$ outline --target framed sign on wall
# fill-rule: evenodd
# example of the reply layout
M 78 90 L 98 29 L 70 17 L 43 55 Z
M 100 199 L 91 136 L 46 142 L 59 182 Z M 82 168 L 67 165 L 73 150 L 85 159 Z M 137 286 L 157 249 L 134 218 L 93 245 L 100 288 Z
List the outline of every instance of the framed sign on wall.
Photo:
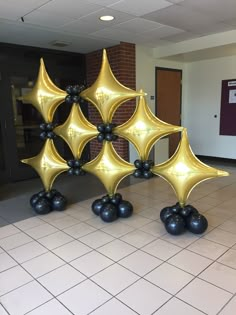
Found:
M 220 135 L 228 135 L 235 136 L 236 134 L 236 79 L 232 79 L 230 80 L 222 80 L 221 101 L 220 125 Z

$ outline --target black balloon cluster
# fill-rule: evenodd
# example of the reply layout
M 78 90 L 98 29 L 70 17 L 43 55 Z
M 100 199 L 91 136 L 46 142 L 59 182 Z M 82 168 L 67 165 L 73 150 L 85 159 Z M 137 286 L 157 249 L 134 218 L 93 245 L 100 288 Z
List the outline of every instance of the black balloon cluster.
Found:
M 160 218 L 164 224 L 167 232 L 173 235 L 179 235 L 185 232 L 186 229 L 195 234 L 200 234 L 206 231 L 208 224 L 207 220 L 204 216 L 199 213 L 197 209 L 190 205 L 185 205 L 187 206 L 181 207 L 178 203 L 175 205 L 170 207 L 166 207 L 161 210 L 160 214 Z
M 143 178 L 148 179 L 152 177 L 153 175 L 152 171 L 151 173 L 151 169 L 154 165 L 154 162 L 151 160 L 147 160 L 143 161 L 138 159 L 134 161 L 134 165 L 136 168 L 136 169 L 133 174 L 134 177 L 139 178 Z
M 70 85 L 66 87 L 66 91 L 68 94 L 65 99 L 65 102 L 68 104 L 79 103 L 83 103 L 83 99 L 78 95 L 85 89 L 85 86 L 83 85 Z
M 41 125 L 40 123 L 40 128 L 42 131 L 40 134 L 40 139 L 44 140 L 49 139 L 54 139 L 56 138 L 56 134 L 53 131 L 53 129 L 58 125 L 54 123 L 43 123 Z
M 101 198 L 102 199 L 96 199 L 92 204 L 92 210 L 96 215 L 100 215 L 101 219 L 106 222 L 112 222 L 119 218 L 127 218 L 131 216 L 133 212 L 133 208 L 132 204 L 128 201 L 122 199 L 122 195 L 118 193 L 117 193 L 112 196 L 106 195 Z
M 69 167 L 68 174 L 71 175 L 85 175 L 86 173 L 82 168 L 82 167 L 85 163 L 85 161 L 79 160 L 78 160 L 74 159 L 76 160 L 69 160 L 68 159 L 67 164 L 70 168 Z
M 113 141 L 117 140 L 118 136 L 114 134 L 113 133 L 113 128 L 115 128 L 115 124 L 111 123 L 106 124 L 102 123 L 97 125 L 97 130 L 99 131 L 99 135 L 98 133 L 97 138 L 98 142 L 102 142 L 104 140 L 109 141 Z
M 59 192 L 55 189 L 53 189 L 49 191 L 48 192 L 44 190 L 39 192 L 39 193 L 33 195 L 30 199 L 30 204 L 37 214 L 46 214 L 54 210 L 60 211 L 65 210 L 67 202 L 66 198 Z

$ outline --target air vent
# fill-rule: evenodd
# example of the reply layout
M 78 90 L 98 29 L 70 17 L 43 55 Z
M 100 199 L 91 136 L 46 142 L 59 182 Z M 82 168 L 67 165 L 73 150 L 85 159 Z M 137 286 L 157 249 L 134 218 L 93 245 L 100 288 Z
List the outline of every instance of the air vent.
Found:
M 61 41 L 55 40 L 57 41 L 54 41 L 50 43 L 52 46 L 59 47 L 65 47 L 70 45 L 72 43 Z

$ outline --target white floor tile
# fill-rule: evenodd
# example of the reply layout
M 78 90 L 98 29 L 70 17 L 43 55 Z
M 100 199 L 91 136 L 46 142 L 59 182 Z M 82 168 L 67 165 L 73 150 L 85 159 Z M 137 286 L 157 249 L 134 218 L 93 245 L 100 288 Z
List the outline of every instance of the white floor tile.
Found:
M 75 268 L 84 274 L 88 277 L 90 277 L 100 271 L 106 268 L 115 262 L 112 261 L 112 260 L 101 254 L 95 251 L 92 251 L 72 261 L 70 264 Z
M 75 238 L 78 238 L 86 235 L 92 232 L 96 231 L 96 229 L 89 225 L 83 222 L 80 223 L 75 225 L 74 225 L 63 230 L 66 233 Z
M 222 230 L 218 228 L 215 228 L 215 229 L 205 235 L 204 238 L 209 240 L 212 241 L 213 241 L 222 245 L 230 247 L 236 244 L 236 234 L 233 234 Z
M 223 255 L 218 259 L 219 262 L 223 264 L 233 268 L 236 269 L 236 250 L 231 249 L 229 250 Z
M 140 250 L 139 250 L 119 261 L 119 264 L 127 268 L 140 276 L 143 276 L 164 262 Z
M 17 266 L 0 273 L 0 296 L 5 294 L 29 282 L 33 280 L 33 279 L 21 266 Z
M 106 303 L 104 304 L 93 312 L 92 311 L 91 315 L 112 315 L 137 315 L 137 313 L 133 311 L 129 308 L 119 301 L 117 299 L 113 298 Z
M 160 239 L 159 239 L 155 241 L 142 248 L 142 250 L 162 260 L 166 260 L 178 253 L 178 252 L 182 250 L 183 249 L 175 245 Z
M 61 231 L 60 231 L 53 234 L 46 236 L 42 238 L 38 239 L 38 242 L 42 244 L 44 246 L 50 250 L 54 249 L 65 244 L 70 242 L 74 240 L 74 239 L 65 233 Z
M 172 235 L 168 233 L 164 234 L 166 235 L 161 236 L 161 240 L 162 239 L 166 241 L 176 245 L 180 247 L 184 248 L 188 246 L 200 238 L 196 235 L 190 232 L 186 231 L 185 233 L 177 236 Z
M 53 252 L 67 262 L 69 262 L 93 250 L 84 244 L 76 240 L 76 241 L 71 242 L 59 247 L 54 250 L 53 251 Z
M 8 254 L 3 252 L 3 253 L 0 254 L 0 272 L 1 272 L 17 265 L 17 262 L 11 258 Z
M 231 315 L 236 313 L 236 297 L 233 298 L 233 299 L 229 301 L 229 302 L 223 309 L 219 314 L 220 315 Z
M 70 313 L 61 303 L 54 299 L 46 303 L 41 306 L 38 307 L 34 310 L 26 314 L 29 315 L 67 315 L 71 315 L 71 311 Z
M 20 263 L 22 263 L 33 258 L 38 256 L 48 251 L 46 248 L 39 244 L 35 241 L 34 241 L 27 244 L 21 246 L 9 251 L 9 254 Z
M 234 294 L 236 293 L 236 270 L 216 262 L 210 266 L 198 276 L 200 278 L 213 284 L 230 292 Z
M 62 218 L 56 220 L 50 221 L 50 224 L 61 230 L 62 229 L 64 229 L 74 225 L 80 223 L 80 221 L 74 218 L 69 216 L 66 216 Z
M 7 237 L 20 232 L 20 230 L 16 227 L 12 225 L 5 225 L 7 226 L 0 227 L 0 239 Z
M 86 315 L 88 314 L 113 297 L 105 291 L 90 280 L 86 280 L 80 284 L 57 297 L 73 314 Z
M 117 298 L 136 312 L 141 315 L 150 315 L 162 305 L 172 296 L 154 285 L 143 279 L 141 279 L 119 294 Z
M 2 306 L 0 304 L 0 315 L 8 315 L 8 314 Z
M 136 248 L 122 241 L 118 240 L 115 240 L 97 249 L 97 251 L 98 251 L 111 259 L 115 261 L 117 261 L 121 259 L 135 251 L 136 251 Z
M 113 264 L 102 271 L 98 273 L 94 276 L 91 279 L 111 294 L 114 295 L 118 294 L 120 292 L 139 279 L 139 277 L 125 268 L 117 264 Z
M 201 238 L 186 248 L 191 251 L 206 257 L 213 260 L 217 259 L 219 257 L 228 250 L 228 247 L 222 245 L 208 240 L 207 239 Z
M 79 239 L 81 242 L 89 246 L 94 249 L 99 247 L 112 241 L 115 238 L 110 235 L 101 231 L 96 231 L 80 238 Z
M 14 226 L 15 226 L 21 230 L 24 231 L 31 228 L 38 226 L 45 223 L 44 221 L 37 217 L 32 217 L 15 223 L 14 222 Z
M 183 250 L 167 261 L 169 263 L 173 265 L 196 276 L 197 275 L 209 266 L 213 261 L 197 254 L 189 251 L 187 250 Z
M 165 235 L 167 233 L 165 228 L 163 224 L 157 221 L 153 221 L 149 223 L 141 227 L 140 226 L 140 231 L 141 230 L 152 235 L 156 237 L 159 237 Z
M 36 278 L 41 276 L 65 264 L 65 262 L 54 254 L 50 252 L 46 252 L 48 253 L 43 254 L 24 263 L 22 265 L 32 276 Z
M 48 235 L 52 234 L 59 231 L 58 230 L 58 229 L 51 225 L 47 223 L 44 223 L 44 224 L 34 227 L 30 229 L 28 229 L 24 232 L 26 233 L 30 236 L 35 239 L 38 239 Z
M 130 217 L 126 219 L 125 220 L 125 224 L 129 225 L 135 228 L 139 228 L 153 221 L 149 219 L 139 215 L 135 215 L 135 214 Z
M 32 310 L 42 304 L 48 301 L 52 298 L 51 294 L 46 291 L 42 286 L 35 281 L 33 281 L 5 295 L 0 298 L 0 301 L 2 304 L 7 310 L 11 315 L 23 315 L 28 312 Z
M 46 288 L 55 296 L 56 296 L 62 293 L 86 279 L 86 277 L 69 265 L 64 265 L 50 272 L 39 278 L 38 279 L 39 282 Z
M 120 238 L 123 241 L 135 247 L 140 248 L 157 239 L 152 235 L 147 233 L 140 230 L 135 230 L 127 234 Z
M 223 290 L 204 281 L 196 278 L 188 285 L 178 293 L 177 297 L 189 304 L 204 312 L 209 315 L 213 315 L 217 314 L 220 310 L 229 300 L 233 295 Z
M 168 292 L 171 294 L 175 294 L 191 281 L 194 277 L 188 273 L 185 272 L 177 268 L 166 263 L 163 263 L 163 264 L 159 266 L 144 277 L 145 279 L 149 281 Z
M 180 300 L 175 298 L 172 298 L 169 302 L 164 305 L 156 312 L 152 315 L 173 315 L 171 314 L 178 315 L 201 315 L 205 314 Z
M 101 230 L 117 238 L 121 237 L 126 234 L 134 230 L 134 228 L 126 224 L 123 224 L 120 220 L 111 225 L 108 225 Z
M 0 246 L 4 249 L 8 251 L 12 249 L 20 246 L 33 241 L 33 239 L 24 233 L 22 232 L 15 234 L 2 239 L 0 239 Z

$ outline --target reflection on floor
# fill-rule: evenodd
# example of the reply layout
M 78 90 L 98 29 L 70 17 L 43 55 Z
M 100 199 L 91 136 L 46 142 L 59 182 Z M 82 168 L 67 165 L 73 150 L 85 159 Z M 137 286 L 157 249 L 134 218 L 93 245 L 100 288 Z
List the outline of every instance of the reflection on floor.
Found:
M 105 193 L 103 187 L 96 179 L 76 179 L 73 184 L 64 180 L 55 187 L 68 197 L 71 202 L 65 212 L 55 212 L 42 216 L 34 216 L 28 204 L 29 197 L 42 188 L 38 180 L 2 187 L 0 206 L 0 215 L 7 225 L 0 227 L 0 315 L 24 315 L 87 315 L 174 315 L 232 315 L 236 313 L 236 167 L 227 165 L 216 165 L 230 172 L 230 176 L 207 181 L 197 186 L 191 194 L 189 202 L 208 218 L 209 229 L 202 235 L 194 235 L 188 232 L 180 236 L 168 235 L 159 219 L 160 210 L 164 207 L 176 203 L 176 198 L 168 183 L 157 177 L 144 181 L 133 181 L 131 186 L 127 182 L 120 186 L 119 192 L 134 205 L 135 213 L 129 219 L 120 219 L 112 223 L 105 223 L 91 212 L 91 202 Z M 23 211 L 27 219 L 20 215 Z

